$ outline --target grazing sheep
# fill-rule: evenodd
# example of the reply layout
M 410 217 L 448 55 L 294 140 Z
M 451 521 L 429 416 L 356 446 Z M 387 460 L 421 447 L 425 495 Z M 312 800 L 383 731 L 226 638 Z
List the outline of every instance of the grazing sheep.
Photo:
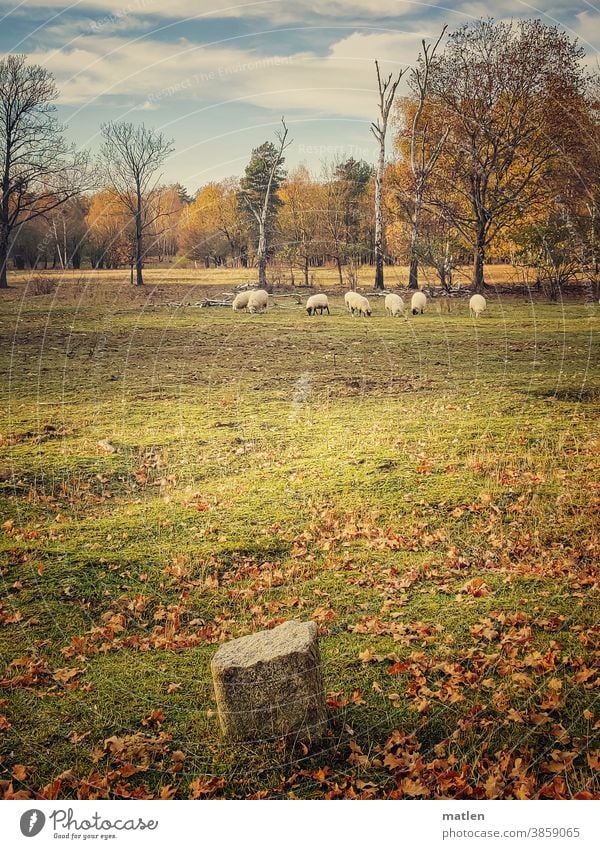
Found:
M 474 294 L 469 301 L 469 312 L 471 317 L 479 318 L 486 308 L 487 304 L 485 299 L 482 295 L 478 294 Z
M 247 308 L 251 292 L 249 291 L 244 291 L 236 295 L 232 304 L 233 311 L 240 311 Z
M 247 306 L 248 312 L 252 313 L 265 311 L 267 309 L 268 301 L 268 294 L 266 290 L 259 289 L 251 291 Z
M 405 307 L 403 299 L 398 294 L 387 294 L 384 302 L 386 313 L 394 317 L 400 315 L 404 315 Z
M 312 315 L 316 315 L 318 310 L 322 316 L 324 309 L 330 314 L 328 298 L 325 294 L 317 294 L 309 297 L 306 303 L 306 310 L 309 316 Z
M 354 293 L 355 297 L 351 301 L 351 311 L 353 315 L 357 314 L 366 317 L 371 315 L 371 308 L 367 298 L 356 293 Z
M 411 310 L 413 315 L 417 315 L 418 313 L 423 314 L 427 303 L 427 298 L 424 292 L 420 291 L 414 293 L 411 299 Z

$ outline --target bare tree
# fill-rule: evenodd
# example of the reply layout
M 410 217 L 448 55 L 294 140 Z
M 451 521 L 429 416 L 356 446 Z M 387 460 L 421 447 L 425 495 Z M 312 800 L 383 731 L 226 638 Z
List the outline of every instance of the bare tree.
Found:
M 381 291 L 384 287 L 384 235 L 383 202 L 382 198 L 385 163 L 385 141 L 389 116 L 393 103 L 397 88 L 406 69 L 402 69 L 394 80 L 391 73 L 384 79 L 382 79 L 377 59 L 375 63 L 376 68 L 379 98 L 379 119 L 371 124 L 371 130 L 379 146 L 379 151 L 375 179 L 375 228 L 374 249 L 375 271 L 375 289 Z
M 284 159 L 284 152 L 292 141 L 287 141 L 288 129 L 282 116 L 282 129 L 276 132 L 277 146 L 269 143 L 254 151 L 253 159 L 248 167 L 253 170 L 251 174 L 247 173 L 241 184 L 241 194 L 257 223 L 258 227 L 258 243 L 256 257 L 258 267 L 259 285 L 263 288 L 267 288 L 267 279 L 266 272 L 268 253 L 268 230 L 267 226 L 271 209 L 271 197 L 274 184 L 279 182 L 279 178 Z
M 48 215 L 58 207 L 81 193 L 89 179 L 87 152 L 78 152 L 64 141 L 62 126 L 55 121 L 52 102 L 59 95 L 52 76 L 43 66 L 27 64 L 23 55 L 10 55 L 0 62 L 0 288 L 7 288 L 7 270 L 14 230 L 35 218 Z
M 427 45 L 422 39 L 422 53 L 419 59 L 421 64 L 411 71 L 411 86 L 417 95 L 417 107 L 413 117 L 410 136 L 410 166 L 414 183 L 414 190 L 411 207 L 410 220 L 411 229 L 409 255 L 409 289 L 418 289 L 418 271 L 419 257 L 418 244 L 420 233 L 420 226 L 424 200 L 429 178 L 439 158 L 448 134 L 447 128 L 431 146 L 428 120 L 423 120 L 428 95 L 431 65 L 438 47 L 448 27 L 444 26 L 440 35 L 434 45 Z
M 136 271 L 136 285 L 143 285 L 144 237 L 162 216 L 166 214 L 156 202 L 160 177 L 157 173 L 174 148 L 172 140 L 168 140 L 160 133 L 143 125 L 137 127 L 126 122 L 104 124 L 101 128 L 104 141 L 100 155 L 102 172 L 111 192 L 116 195 L 132 217 L 135 230 L 135 238 L 133 264 Z

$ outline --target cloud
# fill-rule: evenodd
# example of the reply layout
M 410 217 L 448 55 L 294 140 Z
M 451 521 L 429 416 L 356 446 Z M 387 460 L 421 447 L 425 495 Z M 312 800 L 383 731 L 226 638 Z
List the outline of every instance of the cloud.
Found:
M 592 13 L 587 10 L 576 15 L 575 21 L 572 25 L 571 31 L 578 36 L 581 44 L 590 52 L 597 53 L 600 48 L 600 16 L 596 13 Z
M 66 15 L 84 12 L 96 14 L 99 20 L 111 16 L 118 18 L 139 15 L 150 15 L 166 19 L 211 18 L 267 19 L 275 24 L 295 22 L 305 22 L 307 18 L 350 21 L 354 19 L 421 17 L 477 17 L 492 14 L 499 17 L 513 15 L 542 16 L 547 10 L 550 15 L 557 9 L 557 3 L 552 0 L 539 0 L 530 4 L 521 0 L 498 0 L 492 5 L 481 0 L 467 0 L 463 3 L 435 3 L 422 0 L 331 0 L 326 4 L 318 4 L 311 0 L 244 0 L 237 3 L 232 0 L 116 0 L 77 0 L 65 8 L 64 0 L 28 0 L 27 8 L 55 9 Z M 586 4 L 582 2 L 558 9 L 558 14 L 574 13 L 585 8 Z
M 396 18 L 430 4 L 407 0 L 330 0 L 327 6 L 320 7 L 312 0 L 296 0 L 293 4 L 286 0 L 248 0 L 236 3 L 231 0 L 171 0 L 167 4 L 161 0 L 77 0 L 65 8 L 64 0 L 31 0 L 27 4 L 29 8 L 56 9 L 72 15 L 75 11 L 98 14 L 98 18 L 110 16 L 119 17 L 141 14 L 174 19 L 203 17 L 220 18 L 266 18 L 279 21 L 285 20 L 304 21 L 307 15 L 331 18 L 375 15 Z
M 286 114 L 295 111 L 303 116 L 328 116 L 364 120 L 372 119 L 375 101 L 374 59 L 378 59 L 386 72 L 395 72 L 415 62 L 422 38 L 435 38 L 440 30 L 440 20 L 423 17 L 404 28 L 379 26 L 374 18 L 364 29 L 350 27 L 349 34 L 332 42 L 325 53 L 291 48 L 282 31 L 279 53 L 272 55 L 248 47 L 252 40 L 228 38 L 208 46 L 188 39 L 170 37 L 161 28 L 164 22 L 151 17 L 140 17 L 148 26 L 128 34 L 122 31 L 129 15 L 154 13 L 157 0 L 80 0 L 80 5 L 95 6 L 100 2 L 104 17 L 95 18 L 83 33 L 73 35 L 72 21 L 67 17 L 56 20 L 51 40 L 60 46 L 56 50 L 41 49 L 30 55 L 31 60 L 47 66 L 55 74 L 61 93 L 61 103 L 72 107 L 74 112 L 93 102 L 117 110 L 159 113 L 165 104 L 184 103 L 189 114 L 240 102 Z M 274 14 L 293 5 L 272 0 L 235 6 L 222 0 L 194 5 L 186 0 L 174 0 L 160 7 L 169 9 L 173 15 L 187 11 L 238 14 L 251 10 Z M 347 25 L 347 8 L 380 13 L 398 5 L 396 0 L 353 0 L 342 2 L 334 0 L 327 10 L 343 9 L 339 24 Z M 585 11 L 571 16 L 571 25 L 596 36 L 598 31 Z M 493 11 L 530 8 L 519 0 L 502 0 Z M 402 3 L 401 10 L 419 8 L 421 12 L 441 9 L 424 3 Z M 459 7 L 475 13 L 479 4 L 473 0 Z M 314 6 L 309 0 L 297 0 L 293 8 Z M 54 0 L 35 0 L 51 5 Z
M 325 57 L 308 51 L 271 56 L 226 45 L 207 47 L 185 40 L 170 43 L 144 38 L 128 40 L 121 37 L 96 35 L 80 39 L 69 50 L 41 51 L 30 55 L 31 60 L 46 66 L 55 74 L 61 93 L 60 102 L 74 107 L 117 97 L 139 100 L 138 109 L 155 110 L 164 103 L 176 99 L 215 105 L 238 100 L 266 108 L 286 111 L 297 109 L 313 114 L 325 112 L 333 115 L 366 118 L 372 117 L 375 80 L 373 64 L 375 57 L 390 71 L 404 67 L 416 59 L 422 33 L 384 32 L 354 33 L 332 44 Z

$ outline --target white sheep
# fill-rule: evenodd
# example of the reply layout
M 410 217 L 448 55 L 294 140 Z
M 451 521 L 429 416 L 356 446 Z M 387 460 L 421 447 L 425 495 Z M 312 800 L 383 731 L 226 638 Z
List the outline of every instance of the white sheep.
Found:
M 249 313 L 261 312 L 267 309 L 268 301 L 268 293 L 266 290 L 258 289 L 250 292 L 247 308 Z
M 391 293 L 391 294 L 386 295 L 384 303 L 386 313 L 394 317 L 400 315 L 404 315 L 405 307 L 403 299 L 399 295 Z
M 479 318 L 485 310 L 487 305 L 486 300 L 482 295 L 478 294 L 474 294 L 469 301 L 469 313 L 471 317 Z
M 350 310 L 353 315 L 371 316 L 371 308 L 367 298 L 355 292 L 351 292 L 352 296 L 347 303 L 349 303 Z
M 416 291 L 413 295 L 411 299 L 411 310 L 413 315 L 417 315 L 418 313 L 423 314 L 427 303 L 427 298 L 424 292 L 420 291 Z
M 247 308 L 250 295 L 250 291 L 244 291 L 236 295 L 232 304 L 233 311 L 240 311 Z
M 324 310 L 326 310 L 328 315 L 330 313 L 328 297 L 324 294 L 316 294 L 308 297 L 306 304 L 306 310 L 309 316 L 312 315 L 316 315 L 318 310 L 322 316 Z

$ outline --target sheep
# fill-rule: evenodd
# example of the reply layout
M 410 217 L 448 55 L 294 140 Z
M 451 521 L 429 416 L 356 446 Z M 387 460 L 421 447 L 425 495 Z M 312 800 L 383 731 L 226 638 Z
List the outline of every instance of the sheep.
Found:
M 316 294 L 308 297 L 306 304 L 306 310 L 309 316 L 312 315 L 316 315 L 317 311 L 318 310 L 322 316 L 324 310 L 326 310 L 328 315 L 330 314 L 328 298 L 325 294 Z
M 478 294 L 474 294 L 469 301 L 469 313 L 471 317 L 479 318 L 486 308 L 487 304 L 485 299 L 482 295 Z
M 345 294 L 344 298 L 345 304 L 348 311 L 348 312 L 352 312 L 351 303 L 351 302 L 354 297 L 356 293 L 353 291 L 349 291 Z
M 394 317 L 400 315 L 404 315 L 405 307 L 403 299 L 398 294 L 387 294 L 384 302 L 386 313 Z
M 233 311 L 240 311 L 247 308 L 251 292 L 249 291 L 244 291 L 237 294 L 233 301 L 232 305 Z
M 423 314 L 427 303 L 427 298 L 424 292 L 420 291 L 414 293 L 411 299 L 411 310 L 413 315 L 417 315 L 418 313 Z
M 350 306 L 352 315 L 358 314 L 364 316 L 371 316 L 371 308 L 367 298 L 356 293 L 353 293 L 353 297 L 350 301 Z
M 248 302 L 247 308 L 249 313 L 261 312 L 267 309 L 268 301 L 268 291 L 261 289 L 251 291 Z

